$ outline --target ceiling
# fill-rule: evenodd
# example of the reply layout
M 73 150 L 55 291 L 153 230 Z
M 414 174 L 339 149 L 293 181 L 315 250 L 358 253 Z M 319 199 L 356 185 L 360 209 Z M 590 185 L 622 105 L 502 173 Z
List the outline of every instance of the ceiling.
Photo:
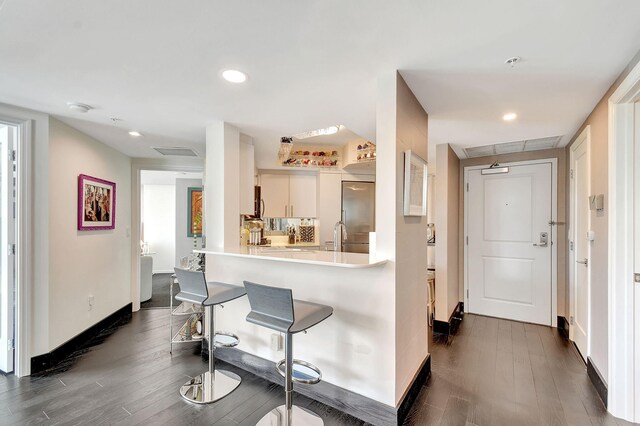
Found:
M 465 147 L 560 136 L 564 145 L 640 47 L 640 3 L 636 0 L 562 0 L 517 1 L 355 0 L 284 0 L 280 2 L 200 0 L 180 2 L 169 0 L 0 0 L 0 101 L 46 112 L 133 157 L 158 157 L 152 146 L 186 146 L 203 155 L 206 124 L 214 120 L 228 121 L 255 140 L 258 166 L 272 163 L 281 136 L 339 124 L 374 142 L 377 76 L 398 68 L 430 116 L 429 137 L 431 159 L 435 144 L 451 142 L 461 156 Z M 222 69 L 239 68 L 250 76 L 246 84 L 234 85 L 220 79 Z M 86 115 L 73 112 L 65 106 L 72 100 L 96 107 Z M 503 64 L 506 58 L 518 55 L 523 60 L 513 68 Z M 514 122 L 504 123 L 501 115 L 514 110 L 519 116 Z M 134 128 L 145 136 L 133 139 L 127 132 Z M 110 117 L 123 119 L 112 124 Z
M 203 173 L 199 172 L 184 172 L 164 171 L 146 170 L 142 170 L 141 173 L 140 181 L 142 185 L 176 185 L 176 179 L 203 179 Z

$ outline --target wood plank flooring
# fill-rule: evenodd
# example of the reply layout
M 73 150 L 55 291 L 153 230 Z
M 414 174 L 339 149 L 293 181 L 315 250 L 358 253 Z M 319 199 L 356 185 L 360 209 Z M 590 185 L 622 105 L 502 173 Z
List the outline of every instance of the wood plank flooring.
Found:
M 269 410 L 283 403 L 284 396 L 282 388 L 229 365 L 223 366 L 244 378 L 241 386 L 229 396 L 211 405 L 199 406 L 188 404 L 179 397 L 177 388 L 189 378 L 205 370 L 207 365 L 195 351 L 197 344 L 180 345 L 171 356 L 168 352 L 168 310 L 152 309 L 135 313 L 131 322 L 114 330 L 109 330 L 58 368 L 36 377 L 0 376 L 0 425 L 86 425 L 132 425 L 141 424 L 164 425 L 253 425 Z M 431 344 L 433 368 L 431 379 L 421 392 L 406 421 L 405 425 L 521 425 L 558 424 L 581 425 L 598 424 L 611 425 L 626 424 L 608 415 L 587 377 L 586 368 L 570 345 L 551 328 L 476 316 L 467 314 L 457 334 L 447 342 Z M 327 425 L 364 425 L 361 421 L 303 396 L 295 395 L 295 403 L 317 412 Z
M 586 366 L 572 345 L 553 328 L 467 314 L 456 335 L 445 342 L 431 344 L 432 364 L 432 376 L 421 392 L 406 420 L 405 425 L 617 425 L 630 424 L 608 414 L 586 374 Z

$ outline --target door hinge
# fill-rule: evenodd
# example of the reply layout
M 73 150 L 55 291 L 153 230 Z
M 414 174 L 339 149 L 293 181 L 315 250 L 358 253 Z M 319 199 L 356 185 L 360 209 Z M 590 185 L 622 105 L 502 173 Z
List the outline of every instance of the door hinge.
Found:
M 574 171 L 572 168 L 570 171 L 570 178 L 573 179 L 574 175 Z
M 12 337 L 12 339 L 8 339 L 7 343 L 8 347 L 7 346 L 8 351 L 11 351 L 15 349 L 15 341 Z
M 466 191 L 469 192 L 469 183 L 466 183 Z
M 636 283 L 640 283 L 640 273 L 635 273 L 634 276 L 634 282 Z
M 569 324 L 572 325 L 574 325 L 574 317 L 572 316 L 570 316 L 569 320 Z
M 14 244 L 9 244 L 8 247 L 8 254 L 11 255 L 15 255 L 16 253 L 16 245 Z
M 16 150 L 13 150 L 11 154 L 11 160 L 15 162 L 17 158 L 17 154 Z
M 569 247 L 570 251 L 573 251 L 574 249 L 574 242 L 572 241 L 569 242 Z

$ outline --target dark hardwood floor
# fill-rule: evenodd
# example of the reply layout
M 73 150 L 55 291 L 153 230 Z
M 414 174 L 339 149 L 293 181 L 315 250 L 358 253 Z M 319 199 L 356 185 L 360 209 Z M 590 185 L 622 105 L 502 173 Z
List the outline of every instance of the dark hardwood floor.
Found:
M 227 398 L 207 406 L 190 405 L 181 399 L 177 390 L 188 378 L 205 370 L 207 365 L 195 351 L 197 344 L 183 345 L 174 350 L 174 356 L 168 354 L 168 310 L 152 309 L 135 313 L 131 322 L 114 330 L 108 330 L 90 346 L 76 353 L 68 362 L 37 377 L 17 378 L 13 376 L 0 376 L 0 425 L 56 424 L 83 425 L 119 424 L 186 425 L 212 424 L 221 425 L 254 425 L 263 414 L 282 403 L 284 397 L 282 388 L 229 365 L 219 365 L 240 375 L 243 379 L 241 386 Z M 450 424 L 455 425 L 622 424 L 606 412 L 586 374 L 586 368 L 570 345 L 560 337 L 555 329 L 489 318 L 467 315 L 457 334 L 447 342 L 431 344 L 433 371 L 431 379 L 423 389 L 405 424 L 410 425 Z M 359 420 L 297 394 L 294 401 L 320 414 L 327 425 L 363 425 Z

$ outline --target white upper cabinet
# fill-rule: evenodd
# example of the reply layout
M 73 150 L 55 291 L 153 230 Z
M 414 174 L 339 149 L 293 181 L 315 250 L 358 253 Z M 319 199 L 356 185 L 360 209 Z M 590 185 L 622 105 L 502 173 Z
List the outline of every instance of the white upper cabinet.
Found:
M 290 217 L 309 218 L 316 217 L 316 199 L 317 177 L 314 175 L 290 175 L 289 188 L 289 211 L 288 216 Z
M 261 196 L 264 203 L 264 208 L 263 217 L 288 217 L 289 195 L 289 176 L 282 174 L 263 174 L 260 176 Z
M 260 174 L 261 196 L 264 203 L 264 217 L 295 217 L 316 218 L 317 177 L 313 175 L 264 174 Z
M 240 200 L 240 214 L 254 215 L 254 186 L 255 182 L 254 157 L 254 145 L 248 141 L 241 140 L 239 148 L 239 157 L 240 161 L 239 168 L 240 174 L 239 178 Z

